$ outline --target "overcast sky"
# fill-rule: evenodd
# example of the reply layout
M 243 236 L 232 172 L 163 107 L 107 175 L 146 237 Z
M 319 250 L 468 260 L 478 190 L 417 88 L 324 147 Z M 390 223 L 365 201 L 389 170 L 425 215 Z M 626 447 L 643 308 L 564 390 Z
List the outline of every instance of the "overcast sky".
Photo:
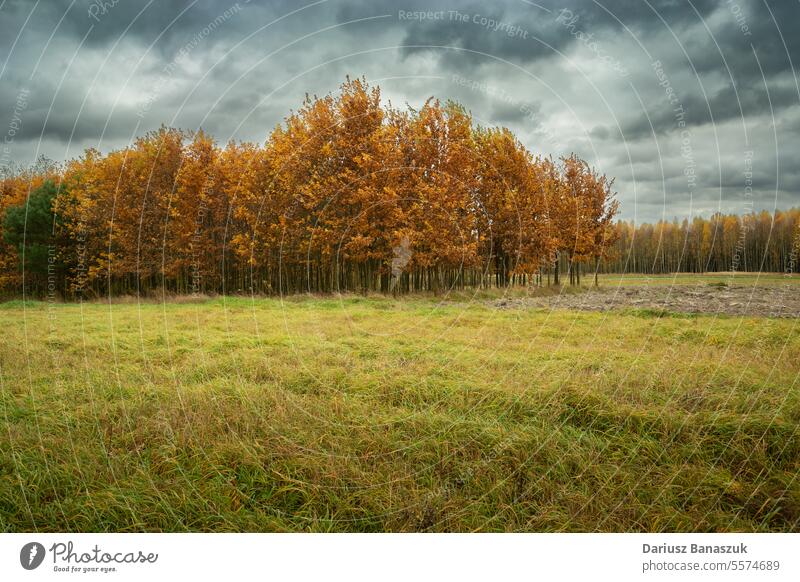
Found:
M 560 155 L 576 152 L 616 180 L 623 217 L 641 222 L 722 211 L 736 213 L 800 205 L 800 88 L 794 67 L 800 63 L 800 0 L 587 0 L 479 2 L 321 0 L 317 1 L 205 0 L 0 0 L 0 132 L 3 136 L 0 164 L 29 163 L 41 154 L 57 161 L 79 156 L 85 148 L 116 149 L 162 124 L 193 130 L 202 127 L 223 143 L 232 138 L 260 142 L 306 94 L 334 93 L 347 74 L 381 85 L 384 97 L 396 106 L 419 106 L 430 96 L 463 102 L 480 124 L 509 126 L 534 153 Z

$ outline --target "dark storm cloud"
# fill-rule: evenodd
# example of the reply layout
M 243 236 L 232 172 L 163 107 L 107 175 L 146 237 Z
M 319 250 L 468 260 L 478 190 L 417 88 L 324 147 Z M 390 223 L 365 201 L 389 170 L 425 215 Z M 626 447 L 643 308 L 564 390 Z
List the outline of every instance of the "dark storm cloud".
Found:
M 579 41 L 578 33 L 587 35 L 618 34 L 627 26 L 644 35 L 650 30 L 664 27 L 661 18 L 670 26 L 681 27 L 697 17 L 687 7 L 671 0 L 655 1 L 648 3 L 613 0 L 596 3 L 579 0 L 545 0 L 541 2 L 510 2 L 490 5 L 483 3 L 436 6 L 429 2 L 410 3 L 399 10 L 396 2 L 380 2 L 384 11 L 395 12 L 399 20 L 409 26 L 403 41 L 404 53 L 426 52 L 433 53 L 452 65 L 481 64 L 486 58 L 497 58 L 516 63 L 530 63 L 540 59 L 554 58 L 569 45 Z M 712 0 L 694 1 L 695 8 L 703 18 L 719 4 Z M 345 13 L 352 16 L 356 11 L 351 7 Z M 453 48 L 449 51 L 433 48 L 443 46 Z M 420 13 L 418 17 L 403 16 L 410 13 Z
M 557 15 L 551 11 L 529 6 L 528 11 L 506 10 L 496 5 L 477 4 L 473 5 L 460 5 L 456 8 L 434 12 L 436 16 L 432 19 L 417 20 L 409 17 L 402 18 L 398 11 L 398 21 L 407 27 L 402 43 L 404 55 L 424 52 L 436 54 L 447 63 L 457 66 L 467 64 L 480 65 L 489 60 L 498 59 L 515 63 L 528 63 L 539 59 L 552 57 L 572 40 L 555 21 Z M 427 47 L 451 47 L 446 50 Z
M 256 0 L 144 0 L 137 1 L 123 0 L 50 0 L 34 3 L 27 0 L 13 0 L 3 9 L 6 14 L 6 27 L 16 33 L 19 29 L 18 24 L 32 14 L 27 26 L 29 32 L 49 36 L 58 25 L 57 35 L 81 39 L 85 36 L 87 46 L 100 48 L 109 46 L 121 38 L 136 41 L 161 53 L 164 58 L 169 57 L 194 35 L 216 19 L 227 10 L 240 10 L 247 9 L 263 18 L 293 9 L 291 2 L 260 2 Z
M 721 5 L 718 0 L 694 0 L 690 3 L 671 0 L 653 0 L 637 2 L 626 0 L 611 0 L 595 1 L 573 0 L 563 2 L 555 1 L 543 3 L 555 11 L 568 10 L 576 15 L 591 28 L 608 27 L 614 29 L 619 29 L 625 26 L 633 28 L 638 32 L 648 32 L 661 29 L 665 25 L 679 29 L 689 23 L 695 22 L 698 17 L 705 18 Z
M 752 85 L 736 88 L 729 86 L 714 92 L 706 98 L 700 94 L 688 94 L 680 99 L 680 105 L 684 114 L 682 118 L 691 128 L 707 124 L 724 122 L 732 119 L 739 120 L 757 117 L 766 117 L 763 123 L 770 123 L 771 113 L 798 105 L 798 93 L 796 87 L 785 84 L 766 88 L 762 85 Z M 621 133 L 628 140 L 636 140 L 678 129 L 678 119 L 673 108 L 661 107 L 641 114 L 628 120 L 620 126 Z M 593 129 L 593 135 L 600 139 L 619 139 L 620 132 L 608 127 L 600 127 Z
M 754 150 L 753 179 L 757 200 L 773 200 L 777 189 L 781 206 L 800 204 L 800 173 L 793 168 L 800 146 L 800 103 L 794 71 L 800 61 L 800 38 L 792 29 L 800 19 L 800 2 L 769 0 L 651 0 L 642 3 L 625 0 L 511 0 L 489 3 L 430 0 L 250 0 L 75 0 L 5 1 L 0 9 L 0 133 L 12 134 L 8 147 L 14 161 L 27 162 L 42 152 L 57 159 L 77 155 L 85 145 L 108 149 L 125 146 L 131 138 L 166 123 L 189 129 L 201 126 L 222 141 L 232 138 L 261 141 L 307 93 L 322 95 L 336 90 L 346 74 L 378 81 L 387 100 L 417 107 L 430 96 L 461 101 L 481 124 L 507 125 L 537 154 L 565 155 L 574 150 L 616 178 L 624 213 L 642 218 L 684 212 L 692 206 L 712 208 L 721 201 L 741 210 L 744 147 Z M 698 175 L 697 188 L 690 194 L 684 172 L 688 163 L 681 149 L 681 130 L 690 131 L 692 160 Z M 682 128 L 669 95 L 655 72 L 652 61 L 658 61 L 682 110 Z M 15 106 L 23 93 L 26 107 Z
M 765 2 L 757 0 L 739 0 L 730 3 L 723 1 L 723 26 L 715 31 L 714 38 L 720 49 L 699 50 L 692 53 L 692 64 L 701 73 L 725 70 L 726 63 L 736 83 L 742 85 L 752 82 L 763 82 L 762 72 L 768 77 L 784 72 L 789 72 L 800 63 L 800 39 L 796 33 L 796 27 L 800 19 L 800 3 L 795 1 L 775 2 Z M 741 11 L 733 11 L 732 6 L 740 7 Z
M 499 125 L 523 125 L 528 122 L 535 120 L 540 113 L 540 104 L 529 105 L 512 102 L 501 102 L 492 105 L 490 119 Z
M 746 120 L 753 117 L 768 116 L 798 105 L 799 94 L 793 64 L 800 61 L 800 41 L 788 24 L 800 21 L 800 3 L 794 2 L 763 4 L 753 1 L 732 3 L 722 2 L 719 25 L 705 23 L 712 28 L 711 32 L 697 29 L 697 34 L 703 41 L 690 38 L 678 50 L 662 51 L 655 54 L 659 61 L 671 62 L 673 70 L 681 67 L 693 78 L 676 87 L 679 103 L 685 112 L 687 123 L 692 127 L 731 120 Z M 650 136 L 652 132 L 661 133 L 676 129 L 676 116 L 670 108 L 659 109 L 630 118 L 620 127 L 627 138 L 634 140 Z M 720 78 L 725 85 L 720 88 L 709 88 L 709 79 Z

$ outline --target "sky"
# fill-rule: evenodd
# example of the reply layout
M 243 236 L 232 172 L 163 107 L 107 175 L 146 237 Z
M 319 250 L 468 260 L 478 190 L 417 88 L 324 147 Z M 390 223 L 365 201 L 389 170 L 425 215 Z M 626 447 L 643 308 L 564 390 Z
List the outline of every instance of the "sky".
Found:
M 800 62 L 800 0 L 509 0 L 500 2 L 352 0 L 237 0 L 0 0 L 0 166 L 26 165 L 41 156 L 60 161 L 80 156 L 85 149 L 115 150 L 163 124 L 188 130 L 205 129 L 222 145 L 231 139 L 261 142 L 305 96 L 335 93 L 347 75 L 380 85 L 384 99 L 397 107 L 419 107 L 430 97 L 460 101 L 481 125 L 508 126 L 534 154 L 558 156 L 576 153 L 614 180 L 623 218 L 640 222 L 708 215 L 716 211 L 739 213 L 800 207 L 800 86 L 795 69 Z

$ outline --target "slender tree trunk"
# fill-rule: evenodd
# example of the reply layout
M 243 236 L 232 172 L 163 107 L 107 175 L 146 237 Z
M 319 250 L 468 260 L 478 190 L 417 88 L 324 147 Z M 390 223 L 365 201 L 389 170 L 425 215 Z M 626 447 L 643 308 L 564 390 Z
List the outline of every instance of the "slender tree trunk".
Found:
M 598 281 L 599 261 L 599 256 L 595 256 L 595 263 L 594 282 L 594 286 L 598 288 Z
M 554 285 L 559 285 L 560 283 L 559 270 L 560 257 L 558 252 L 557 251 L 556 256 L 554 263 Z

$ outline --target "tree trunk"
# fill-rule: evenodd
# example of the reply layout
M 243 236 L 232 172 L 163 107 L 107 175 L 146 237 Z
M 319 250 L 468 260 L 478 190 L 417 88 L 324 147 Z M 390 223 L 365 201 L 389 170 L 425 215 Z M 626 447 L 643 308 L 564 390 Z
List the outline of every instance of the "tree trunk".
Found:
M 598 281 L 599 261 L 599 256 L 595 256 L 595 263 L 594 282 L 594 286 L 598 288 Z
M 554 285 L 559 285 L 560 283 L 559 270 L 559 258 L 560 258 L 558 253 L 556 253 L 556 258 L 554 262 Z

